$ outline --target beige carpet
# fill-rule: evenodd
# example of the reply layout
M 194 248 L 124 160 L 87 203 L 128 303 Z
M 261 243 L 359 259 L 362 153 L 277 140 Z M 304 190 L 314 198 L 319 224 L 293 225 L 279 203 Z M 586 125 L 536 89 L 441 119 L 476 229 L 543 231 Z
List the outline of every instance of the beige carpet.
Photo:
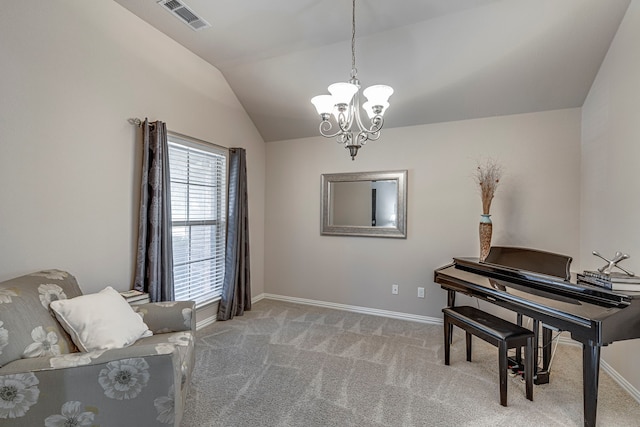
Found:
M 183 423 L 183 427 L 216 426 L 234 427 L 271 426 L 576 426 L 583 425 L 582 406 L 581 351 L 579 347 L 560 344 L 554 357 L 550 384 L 534 386 L 534 402 L 524 398 L 524 384 L 519 377 L 510 378 L 508 386 L 508 407 L 499 406 L 497 349 L 475 338 L 473 362 L 465 362 L 464 334 L 456 327 L 450 367 L 443 364 L 442 326 L 438 326 L 263 299 L 255 305 L 252 311 L 226 322 L 217 322 L 198 332 L 196 355 L 197 361 Z M 598 410 L 598 426 L 640 426 L 640 405 L 606 374 L 601 371 Z

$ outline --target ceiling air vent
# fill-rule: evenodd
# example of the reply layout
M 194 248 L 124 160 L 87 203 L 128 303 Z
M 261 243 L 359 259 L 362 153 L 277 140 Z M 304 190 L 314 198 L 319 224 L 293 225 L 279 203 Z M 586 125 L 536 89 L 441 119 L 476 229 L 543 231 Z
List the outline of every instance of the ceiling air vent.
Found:
M 157 3 L 165 8 L 169 12 L 176 16 L 183 22 L 196 31 L 211 27 L 211 25 L 203 19 L 198 16 L 187 6 L 183 2 L 176 0 L 161 0 Z

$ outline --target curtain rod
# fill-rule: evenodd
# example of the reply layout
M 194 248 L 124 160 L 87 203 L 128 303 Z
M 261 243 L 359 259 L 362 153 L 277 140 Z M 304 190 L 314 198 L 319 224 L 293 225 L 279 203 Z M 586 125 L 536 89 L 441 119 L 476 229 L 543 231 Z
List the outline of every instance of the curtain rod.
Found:
M 208 141 L 202 140 L 192 137 L 175 132 L 168 130 L 168 133 L 183 139 L 189 140 L 204 144 L 209 145 L 225 150 L 230 150 L 231 148 L 216 144 Z M 131 124 L 141 128 L 144 122 L 141 119 L 137 118 L 129 118 L 127 121 Z M 149 123 L 152 125 L 154 123 Z
M 137 126 L 137 127 L 141 127 L 143 123 L 143 122 L 141 119 L 137 118 L 129 118 L 127 121 L 131 124 Z
M 138 118 L 129 118 L 127 121 L 131 124 L 136 126 L 138 127 L 142 127 L 144 123 L 145 122 Z M 149 122 L 150 126 L 154 127 L 155 126 L 155 122 Z M 144 119 L 147 120 L 149 119 Z

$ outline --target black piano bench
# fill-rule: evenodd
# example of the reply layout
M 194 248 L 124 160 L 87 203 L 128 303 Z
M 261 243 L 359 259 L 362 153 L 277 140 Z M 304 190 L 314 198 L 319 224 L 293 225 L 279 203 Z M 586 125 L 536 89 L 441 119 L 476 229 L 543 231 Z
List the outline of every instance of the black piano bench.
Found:
M 525 347 L 524 375 L 526 386 L 526 398 L 533 401 L 533 385 L 534 361 L 533 357 L 534 333 L 527 329 L 470 306 L 460 306 L 443 308 L 444 318 L 444 341 L 445 365 L 450 365 L 450 349 L 453 325 L 458 326 L 466 332 L 466 351 L 467 361 L 471 361 L 472 341 L 472 334 L 499 348 L 500 401 L 501 406 L 507 406 L 507 372 L 508 368 L 507 355 L 507 349 Z

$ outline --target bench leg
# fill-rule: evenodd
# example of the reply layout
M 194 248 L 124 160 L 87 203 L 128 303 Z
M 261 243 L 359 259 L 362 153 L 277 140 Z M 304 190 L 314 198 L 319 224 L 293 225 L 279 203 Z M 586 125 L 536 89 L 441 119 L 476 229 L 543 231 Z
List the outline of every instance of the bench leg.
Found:
M 472 334 L 468 332 L 465 331 L 466 335 L 466 360 L 470 362 L 471 361 L 472 347 Z
M 452 325 L 449 321 L 448 316 L 445 315 L 443 320 L 444 326 L 444 351 L 445 365 L 450 365 L 450 350 L 452 331 Z
M 525 359 L 525 372 L 524 372 L 526 387 L 526 399 L 533 401 L 533 385 L 534 367 L 534 363 L 533 336 L 527 339 Z
M 507 359 L 507 345 L 503 340 L 499 345 L 499 370 L 500 392 L 500 404 L 503 406 L 507 406 L 507 370 L 508 366 Z

